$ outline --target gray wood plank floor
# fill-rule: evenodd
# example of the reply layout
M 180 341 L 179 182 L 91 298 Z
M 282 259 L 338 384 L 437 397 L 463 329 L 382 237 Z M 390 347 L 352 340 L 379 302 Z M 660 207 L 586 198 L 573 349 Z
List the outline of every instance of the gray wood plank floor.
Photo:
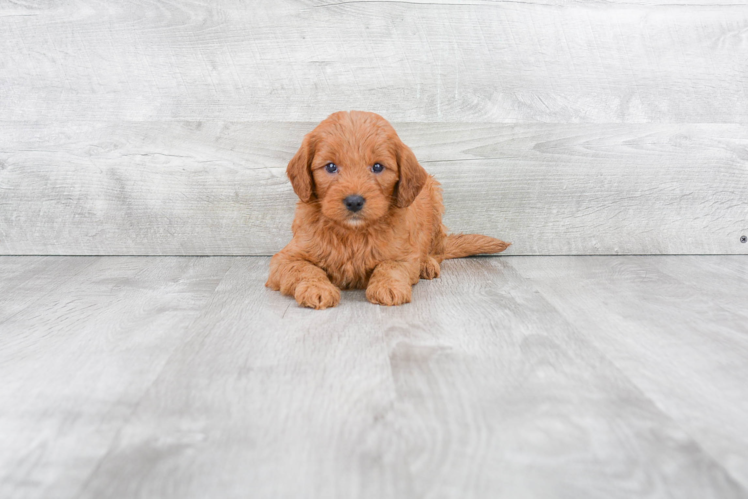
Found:
M 441 279 L 416 285 L 413 304 L 391 309 L 368 304 L 362 291 L 344 292 L 341 307 L 323 311 L 302 310 L 290 299 L 263 288 L 269 259 L 248 257 L 0 257 L 0 497 L 221 496 L 504 496 L 743 497 L 748 495 L 748 317 L 748 259 L 744 256 L 618 256 L 614 257 L 500 257 L 447 261 Z

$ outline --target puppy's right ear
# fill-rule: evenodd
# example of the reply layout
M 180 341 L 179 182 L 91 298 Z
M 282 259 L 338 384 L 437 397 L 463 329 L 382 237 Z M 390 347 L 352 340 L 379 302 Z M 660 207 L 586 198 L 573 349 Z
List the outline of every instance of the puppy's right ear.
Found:
M 287 167 L 287 173 L 294 191 L 302 202 L 309 202 L 314 195 L 314 188 L 311 170 L 311 164 L 314 154 L 312 142 L 309 135 L 305 136 L 301 146 L 289 163 Z

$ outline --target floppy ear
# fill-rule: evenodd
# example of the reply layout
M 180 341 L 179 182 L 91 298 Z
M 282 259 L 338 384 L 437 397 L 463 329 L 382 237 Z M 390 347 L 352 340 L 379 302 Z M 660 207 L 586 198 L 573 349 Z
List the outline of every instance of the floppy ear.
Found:
M 410 205 L 421 191 L 427 180 L 428 174 L 422 166 L 418 162 L 414 154 L 410 148 L 401 142 L 397 150 L 397 158 L 399 169 L 399 179 L 396 191 L 396 206 L 400 208 L 404 208 Z
M 314 154 L 313 147 L 308 134 L 304 139 L 301 146 L 295 155 L 288 164 L 287 169 L 287 173 L 294 191 L 303 202 L 309 202 L 312 198 L 314 194 L 314 190 L 313 181 L 311 173 L 311 164 Z

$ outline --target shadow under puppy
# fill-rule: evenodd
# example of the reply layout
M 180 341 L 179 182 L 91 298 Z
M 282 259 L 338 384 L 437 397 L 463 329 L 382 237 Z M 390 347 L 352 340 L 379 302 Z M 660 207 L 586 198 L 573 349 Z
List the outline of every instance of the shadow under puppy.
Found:
M 484 253 L 497 253 L 506 249 L 510 244 L 484 235 L 448 235 L 442 221 L 443 207 L 440 184 L 424 170 L 409 147 L 402 142 L 389 122 L 375 113 L 352 111 L 333 113 L 304 138 L 300 148 L 287 167 L 287 174 L 299 199 L 292 228 L 294 237 L 283 250 L 273 256 L 266 286 L 294 297 L 300 305 L 317 309 L 336 306 L 340 300 L 340 289 L 365 288 L 369 302 L 390 306 L 411 302 L 411 287 L 421 279 L 438 278 L 442 260 Z

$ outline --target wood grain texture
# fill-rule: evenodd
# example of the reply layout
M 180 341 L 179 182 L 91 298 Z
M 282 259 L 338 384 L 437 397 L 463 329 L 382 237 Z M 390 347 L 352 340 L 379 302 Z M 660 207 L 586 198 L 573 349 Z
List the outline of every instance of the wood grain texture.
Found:
M 0 321 L 6 321 L 23 309 L 32 306 L 34 302 L 40 300 L 48 294 L 53 293 L 76 275 L 97 262 L 96 258 L 84 259 L 39 257 L 35 258 L 21 257 L 5 257 L 0 260 L 0 307 Z
M 743 297 L 745 256 L 693 258 L 677 257 L 515 258 L 446 261 L 441 279 L 416 285 L 412 304 L 390 309 L 369 304 L 361 291 L 344 293 L 340 307 L 324 311 L 301 310 L 292 300 L 264 288 L 268 258 L 100 257 L 79 274 L 49 271 L 67 282 L 62 288 L 34 302 L 31 290 L 15 296 L 19 302 L 34 303 L 0 325 L 0 468 L 0 496 L 162 497 L 245 496 L 296 497 L 540 497 L 745 497 L 743 408 L 727 406 L 748 397 L 739 370 L 731 380 L 722 360 L 741 371 L 748 357 L 736 326 L 745 314 L 719 308 L 727 291 L 712 292 L 721 282 Z M 585 317 L 572 301 L 584 292 L 582 285 L 590 285 L 589 306 L 597 309 Z M 700 302 L 686 278 L 693 270 L 702 282 Z M 0 260 L 0 272 L 16 275 L 19 261 Z M 683 298 L 692 309 L 680 315 Z M 637 335 L 641 345 L 620 335 Z M 558 287 L 560 280 L 581 286 Z M 688 356 L 673 360 L 673 350 Z M 695 420 L 682 418 L 689 408 Z
M 694 0 L 575 2 L 552 0 L 445 1 L 283 0 L 258 4 L 235 0 L 180 2 L 76 0 L 56 3 L 0 2 L 0 254 L 259 255 L 275 253 L 289 240 L 294 198 L 282 172 L 305 131 L 331 112 L 347 108 L 377 111 L 393 122 L 430 171 L 445 184 L 446 222 L 455 231 L 486 233 L 513 242 L 512 254 L 748 253 L 739 237 L 748 234 L 748 98 L 747 4 L 732 0 L 709 3 Z
M 604 2 L 515 1 L 467 2 L 273 1 L 260 5 L 238 1 L 153 2 L 141 0 L 117 4 L 96 0 L 43 3 L 4 2 L 0 8 L 0 69 L 3 73 L 0 114 L 5 120 L 229 120 L 318 121 L 334 110 L 367 109 L 390 117 L 393 121 L 610 123 L 671 122 L 747 122 L 748 54 L 745 27 L 748 22 L 746 3 Z
M 45 268 L 38 269 L 37 282 L 57 280 L 63 284 L 52 292 L 40 286 L 17 291 L 6 300 L 17 313 L 10 317 L 0 317 L 0 446 L 0 495 L 19 497 L 72 497 L 106 451 L 148 387 L 158 375 L 191 321 L 201 310 L 228 269 L 229 261 L 219 258 L 207 259 L 193 258 L 150 260 L 130 257 L 116 258 L 47 258 Z
M 413 148 L 420 161 L 444 186 L 447 225 L 454 231 L 483 233 L 513 242 L 510 254 L 577 254 L 748 253 L 748 244 L 740 244 L 740 236 L 748 233 L 748 127 L 734 124 L 592 125 L 395 124 L 403 140 Z M 291 239 L 290 227 L 296 200 L 284 170 L 312 123 L 220 122 L 112 122 L 25 123 L 1 122 L 0 133 L 0 254 L 64 254 L 259 255 L 276 253 Z
M 748 488 L 748 404 L 745 381 L 748 377 L 748 313 L 745 308 L 748 298 L 748 262 L 747 258 L 715 259 L 695 257 L 665 258 L 637 257 L 599 259 L 595 257 L 540 259 L 517 258 L 510 262 L 521 274 L 530 278 L 541 293 L 652 400 L 686 430 L 710 456 L 717 457 L 735 479 Z

